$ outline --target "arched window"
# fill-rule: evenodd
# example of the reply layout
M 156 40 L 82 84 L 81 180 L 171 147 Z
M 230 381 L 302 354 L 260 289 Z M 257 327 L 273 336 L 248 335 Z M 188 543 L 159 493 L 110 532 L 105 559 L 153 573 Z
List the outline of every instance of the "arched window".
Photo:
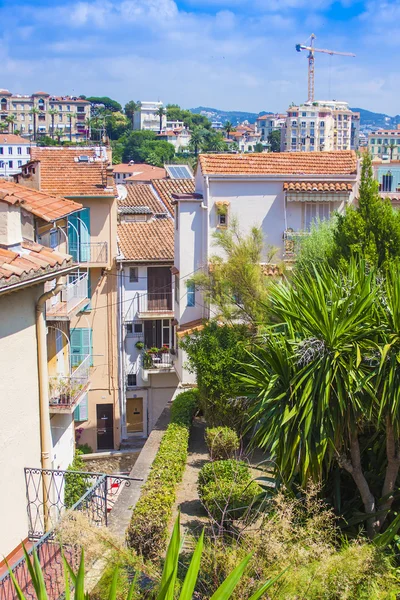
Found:
M 38 101 L 38 106 L 39 110 L 44 110 L 45 106 L 44 100 L 41 97 Z
M 7 109 L 7 100 L 6 98 L 2 98 L 0 102 L 0 107 L 2 111 L 8 110 Z

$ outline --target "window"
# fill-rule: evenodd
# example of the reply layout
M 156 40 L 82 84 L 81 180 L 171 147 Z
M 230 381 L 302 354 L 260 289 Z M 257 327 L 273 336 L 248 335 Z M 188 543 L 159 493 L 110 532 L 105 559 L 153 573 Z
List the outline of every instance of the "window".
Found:
M 315 126 L 315 122 L 313 121 L 310 122 L 310 127 L 314 127 Z
M 0 153 L 1 155 L 4 154 L 4 148 L 2 147 L 0 147 Z
M 67 105 L 67 111 L 70 112 L 71 110 L 71 106 L 69 105 Z
M 70 333 L 71 366 L 78 366 L 82 361 L 86 355 L 92 356 L 92 328 L 73 328 Z M 93 357 L 90 364 L 93 366 Z
M 129 282 L 131 283 L 135 282 L 138 282 L 139 279 L 138 274 L 138 267 L 130 267 L 129 270 Z
M 59 111 L 62 111 L 63 108 L 62 105 L 59 105 L 58 108 Z
M 193 282 L 191 282 L 187 284 L 187 307 L 194 307 L 195 305 L 195 286 Z
M 218 214 L 218 226 L 221 227 L 226 227 L 227 225 L 227 214 Z
M 302 117 L 306 117 L 307 115 L 307 113 L 306 112 L 302 112 L 301 115 Z
M 22 167 L 22 161 L 20 160 L 18 160 L 18 167 Z
M 13 161 L 9 161 L 8 164 L 9 168 L 12 169 L 13 167 Z
M 375 140 L 373 137 L 370 141 L 371 144 L 375 144 Z
M 307 123 L 304 121 L 301 122 L 301 127 L 304 128 L 307 126 Z
M 127 323 L 126 326 L 126 331 L 127 335 L 129 335 L 133 334 L 133 324 L 131 323 Z
M 13 154 L 13 149 L 10 145 L 10 147 L 8 147 L 8 153 L 9 155 Z
M 322 121 L 320 123 L 320 128 L 324 128 L 325 127 L 325 123 L 326 122 Z
M 137 384 L 137 375 L 133 373 L 131 373 L 127 375 L 127 386 L 130 387 L 135 387 Z
M 25 115 L 23 114 L 20 115 L 20 120 L 23 121 L 25 120 Z
M 57 229 L 54 229 L 50 231 L 50 247 L 53 249 L 57 248 L 58 244 L 58 234 Z
M 59 114 L 58 117 L 59 122 L 62 122 L 63 120 L 63 115 L 61 114 Z
M 17 152 L 20 156 L 22 153 L 22 147 L 18 147 L 17 150 Z
M 4 168 L 4 161 L 0 161 L 0 168 Z
M 27 147 L 26 150 L 27 150 L 27 154 L 29 154 L 30 156 L 31 151 L 30 147 Z
M 75 409 L 74 412 L 74 420 L 80 422 L 89 420 L 88 419 L 88 394 L 86 393 L 83 398 Z
M 392 190 L 393 175 L 389 172 L 388 173 L 382 176 L 382 182 L 381 191 L 386 192 L 391 192 Z
M 331 202 L 306 202 L 305 207 L 304 220 L 305 230 L 309 231 L 313 222 L 325 220 L 329 220 L 332 209 L 331 208 Z
M 143 324 L 141 323 L 134 323 L 133 326 L 133 333 L 138 334 L 142 334 L 143 332 Z

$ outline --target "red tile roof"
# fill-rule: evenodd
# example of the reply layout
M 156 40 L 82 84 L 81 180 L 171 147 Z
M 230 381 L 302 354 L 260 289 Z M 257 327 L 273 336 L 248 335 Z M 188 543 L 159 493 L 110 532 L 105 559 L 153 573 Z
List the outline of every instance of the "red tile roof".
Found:
M 299 181 L 295 182 L 284 182 L 283 187 L 284 191 L 305 192 L 311 192 L 315 191 L 320 192 L 350 192 L 353 188 L 353 184 L 350 182 L 331 182 L 327 181 L 317 182 L 304 182 Z
M 167 174 L 164 168 L 157 167 L 144 163 L 142 164 L 138 163 L 133 165 L 125 164 L 113 165 L 113 173 L 129 173 L 132 175 L 126 180 L 133 181 L 149 181 L 152 179 L 159 179 L 166 178 Z
M 147 207 L 155 214 L 167 213 L 167 208 L 162 201 L 158 199 L 152 189 L 151 184 L 141 184 L 126 185 L 126 190 L 127 194 L 126 197 L 118 200 L 118 207 Z
M 107 188 L 106 170 L 108 163 L 103 159 L 97 158 L 93 148 L 73 147 L 34 147 L 31 151 L 31 161 L 40 161 L 40 190 L 52 194 L 65 197 L 94 196 L 114 196 L 114 188 Z M 84 155 L 89 156 L 90 162 L 79 162 L 78 157 Z
M 168 217 L 164 218 L 154 218 L 144 222 L 121 222 L 118 226 L 118 239 L 119 247 L 124 259 L 135 261 L 155 261 L 172 262 L 174 258 L 174 222 L 172 218 Z
M 51 222 L 64 217 L 76 211 L 82 209 L 82 205 L 74 201 L 55 197 L 45 193 L 15 183 L 0 179 L 0 200 L 12 205 L 20 205 L 21 208 L 48 222 Z
M 0 136 L 0 145 L 3 144 L 18 144 L 27 146 L 31 144 L 29 140 L 18 135 L 13 134 L 1 133 Z
M 236 154 L 202 154 L 199 158 L 199 163 L 203 174 L 263 175 L 292 175 L 305 174 L 328 175 L 348 175 L 357 173 L 357 158 L 354 151 L 333 151 L 331 152 L 295 152 Z
M 69 255 L 59 253 L 49 248 L 36 243 L 25 240 L 18 251 L 14 250 L 8 250 L 0 247 L 0 291 L 5 291 L 9 286 L 20 283 L 33 283 L 35 279 L 47 274 L 55 276 L 59 270 L 74 266 L 73 258 Z
M 195 189 L 194 179 L 166 179 L 164 180 L 153 180 L 152 184 L 159 196 L 167 207 L 171 214 L 173 215 L 172 194 L 189 194 L 194 193 Z

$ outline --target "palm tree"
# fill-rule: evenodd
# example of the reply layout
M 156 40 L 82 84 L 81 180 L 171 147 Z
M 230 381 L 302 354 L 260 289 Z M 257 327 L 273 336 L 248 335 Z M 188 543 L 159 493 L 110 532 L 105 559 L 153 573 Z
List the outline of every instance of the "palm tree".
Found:
M 254 353 L 250 353 L 242 381 L 251 400 L 250 421 L 254 429 L 253 438 L 255 443 L 269 450 L 285 480 L 290 481 L 296 475 L 304 485 L 309 479 L 326 481 L 327 474 L 335 463 L 352 477 L 363 503 L 368 534 L 372 538 L 380 531 L 393 501 L 400 464 L 400 373 L 398 363 L 400 347 L 400 267 L 393 263 L 382 283 L 374 270 L 352 260 L 343 270 L 336 270 L 321 261 L 306 269 L 294 270 L 290 283 L 272 286 L 269 293 L 270 310 L 277 323 L 282 323 L 279 334 L 273 327 Z M 361 461 L 360 439 L 362 435 L 380 435 L 387 459 L 370 472 Z M 377 488 L 381 471 L 381 488 Z
M 55 117 L 58 113 L 59 112 L 55 109 L 53 108 L 49 110 L 48 109 L 48 113 L 51 117 L 51 123 L 52 134 L 51 136 L 53 140 L 54 138 L 54 130 L 55 132 L 54 123 Z
M 0 129 L 1 133 L 4 133 L 6 129 L 8 129 L 9 126 L 7 122 L 5 121 L 1 121 L 0 124 Z
M 225 124 L 224 128 L 227 134 L 227 138 L 229 139 L 230 134 L 233 129 L 233 126 L 231 122 L 229 121 L 228 120 Z
M 162 121 L 163 117 L 166 113 L 165 109 L 161 106 L 162 107 L 159 107 L 156 113 L 159 117 L 160 121 L 160 126 L 159 131 L 161 134 L 162 130 Z
M 11 123 L 11 133 L 14 133 L 14 129 L 15 125 L 16 117 L 14 114 L 8 114 L 5 120 L 10 126 Z
M 194 151 L 195 156 L 199 155 L 198 154 L 199 149 L 201 148 L 204 143 L 207 131 L 201 127 L 195 127 L 192 132 L 191 134 L 191 138 L 189 144 L 189 148 Z
M 75 118 L 75 114 L 71 113 L 67 113 L 66 117 L 69 119 L 69 141 L 72 142 L 72 119 Z
M 86 134 L 86 142 L 91 139 L 91 132 L 92 120 L 91 118 L 87 118 L 84 123 L 85 123 L 86 130 L 85 128 Z
M 34 107 L 31 107 L 33 108 L 29 111 L 33 116 L 33 135 L 35 142 L 37 138 L 36 121 L 36 117 L 40 112 L 38 108 Z
M 124 110 L 127 117 L 131 119 L 132 123 L 132 130 L 134 126 L 134 117 L 135 113 L 138 109 L 140 107 L 140 103 L 135 101 L 131 100 L 125 106 Z
M 393 142 L 391 142 L 389 147 L 390 149 L 390 158 L 392 161 L 393 157 L 393 152 L 396 147 L 396 143 L 395 145 Z

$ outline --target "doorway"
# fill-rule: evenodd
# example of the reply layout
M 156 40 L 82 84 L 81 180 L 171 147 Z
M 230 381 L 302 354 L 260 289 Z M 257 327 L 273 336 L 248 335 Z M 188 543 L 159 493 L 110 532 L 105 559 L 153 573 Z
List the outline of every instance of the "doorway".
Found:
M 143 398 L 127 398 L 126 403 L 126 420 L 127 434 L 142 433 L 144 424 L 143 415 Z
M 97 418 L 97 450 L 107 450 L 114 449 L 113 415 L 113 404 L 97 404 L 96 408 Z

